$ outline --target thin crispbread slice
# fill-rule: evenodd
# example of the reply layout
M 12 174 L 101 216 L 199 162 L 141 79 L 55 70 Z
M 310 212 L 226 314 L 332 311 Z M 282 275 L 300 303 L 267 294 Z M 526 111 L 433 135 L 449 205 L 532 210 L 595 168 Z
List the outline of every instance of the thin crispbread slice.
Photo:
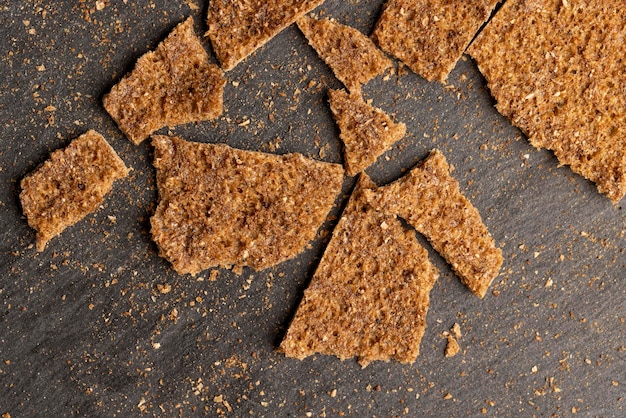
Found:
M 391 118 L 380 109 L 370 105 L 364 101 L 359 93 L 348 93 L 342 90 L 329 89 L 329 100 L 330 106 L 340 130 L 340 138 L 344 145 L 344 156 L 347 174 L 353 176 L 364 170 L 376 161 L 378 157 L 391 148 L 391 146 L 405 135 L 406 129 L 405 124 L 393 122 Z
M 489 17 L 499 0 L 388 0 L 372 34 L 373 39 L 383 50 L 399 59 L 414 72 L 430 81 L 435 80 L 444 82 L 481 26 Z
M 344 172 L 340 165 L 315 161 L 298 154 L 280 156 L 234 149 L 228 146 L 188 142 L 178 137 L 152 136 L 155 149 L 154 165 L 157 169 L 159 204 L 151 221 L 153 238 L 160 250 L 160 255 L 170 261 L 177 272 L 194 274 L 211 267 L 251 267 L 256 270 L 264 269 L 291 258 L 302 252 L 309 241 L 313 240 L 341 190 Z
M 270 40 L 284 29 L 295 22 L 300 17 L 322 4 L 324 0 L 214 0 L 210 0 L 207 21 L 208 25 L 208 35 L 222 67 L 226 71 L 233 69 L 238 63 Z
M 429 305 L 429 293 L 438 277 L 438 272 L 428 259 L 427 251 L 418 243 L 414 232 L 403 227 L 395 216 L 380 212 L 366 202 L 363 190 L 376 188 L 365 174 L 361 174 L 359 181 L 333 233 L 332 238 L 308 287 L 280 347 L 286 356 L 302 359 L 315 353 L 334 355 L 343 360 L 356 356 L 364 368 L 370 361 L 392 359 L 405 363 L 413 363 L 419 353 L 419 346 L 426 327 L 426 316 Z
M 174 29 L 168 36 L 153 52 L 149 52 L 139 58 L 133 71 L 122 78 L 103 99 L 104 107 L 131 141 L 137 145 L 155 131 L 163 127 L 213 119 L 221 115 L 223 108 L 223 94 L 225 79 L 220 68 L 209 62 L 209 58 L 193 29 L 193 18 L 188 18 Z
M 303 32 L 309 43 L 332 70 L 337 78 L 347 87 L 350 92 L 360 92 L 362 84 L 381 74 L 392 65 L 392 61 L 381 52 L 371 40 L 356 29 L 327 19 L 314 19 L 308 16 L 304 16 L 297 21 L 298 28 Z
M 114 181 L 127 176 L 128 170 L 122 160 L 104 138 L 97 131 L 90 130 L 74 140 L 64 149 L 53 152 L 49 160 L 22 179 L 20 198 L 21 204 L 29 225 L 37 231 L 36 246 L 38 251 L 43 251 L 48 241 L 59 234 L 67 227 L 73 225 L 98 208 L 111 188 Z
M 466 197 L 461 194 L 458 183 L 450 174 L 450 169 L 443 154 L 434 149 L 428 158 L 402 178 L 375 191 L 366 191 L 366 195 L 371 203 L 390 213 L 398 214 L 429 240 L 435 250 L 445 258 L 464 284 L 475 294 L 481 298 L 485 295 L 488 288 L 498 274 L 503 261 L 501 250 L 495 244 L 477 210 Z
M 624 61 L 626 54 L 626 4 L 622 1 L 535 0 L 531 1 L 510 0 L 506 2 L 467 51 L 476 61 L 497 103 L 497 109 L 525 133 L 534 147 L 552 150 L 561 164 L 569 165 L 573 171 L 596 183 L 599 192 L 606 194 L 616 205 L 626 193 L 626 95 L 624 91 L 626 76 Z

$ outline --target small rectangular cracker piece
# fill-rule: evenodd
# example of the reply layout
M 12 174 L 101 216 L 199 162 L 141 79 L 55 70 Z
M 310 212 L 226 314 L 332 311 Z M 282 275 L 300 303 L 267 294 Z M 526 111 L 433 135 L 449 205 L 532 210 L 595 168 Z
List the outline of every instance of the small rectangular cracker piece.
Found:
M 238 63 L 270 40 L 284 29 L 295 22 L 300 17 L 322 4 L 325 0 L 210 0 L 207 19 L 208 29 L 207 34 L 211 41 L 214 50 L 224 70 L 228 71 L 234 68 Z
M 159 204 L 151 220 L 152 235 L 160 250 L 160 255 L 170 261 L 179 274 L 194 274 L 211 267 L 250 267 L 256 270 L 264 269 L 291 258 L 302 252 L 310 241 L 314 239 L 341 190 L 343 179 L 343 169 L 340 165 L 311 160 L 299 154 L 277 155 L 234 149 L 230 146 L 189 142 L 177 137 L 153 136 L 152 141 L 155 148 L 154 164 L 157 170 L 157 181 Z
M 316 19 L 304 16 L 297 21 L 298 28 L 303 32 L 309 43 L 332 70 L 337 78 L 347 87 L 350 92 L 360 92 L 362 84 L 381 74 L 392 65 L 391 61 L 370 39 L 356 29 L 327 19 Z
M 463 282 L 473 293 L 482 298 L 493 280 L 498 274 L 503 260 L 501 250 L 495 244 L 482 220 L 478 211 L 460 191 L 458 182 L 450 175 L 450 169 L 442 152 L 435 150 L 430 153 L 428 158 L 402 178 L 375 191 L 365 191 L 370 202 L 388 213 L 396 214 L 405 220 L 428 239 L 435 250 L 443 256 Z
M 193 20 L 191 17 L 178 25 L 156 49 L 140 57 L 133 70 L 122 78 L 103 99 L 104 107 L 125 134 L 133 143 L 138 144 L 155 131 L 163 127 L 213 119 L 221 115 L 223 108 L 223 92 L 226 79 L 219 67 L 209 62 L 209 57 L 193 29 Z
M 483 23 L 488 19 L 498 0 L 387 0 L 372 36 L 381 49 L 394 56 L 408 66 L 411 70 L 429 81 L 436 80 L 444 82 Z
M 606 194 L 616 205 L 626 193 L 626 67 L 624 63 L 626 52 L 626 4 L 623 0 L 591 1 L 568 0 L 508 0 L 468 49 L 488 83 L 489 89 L 497 102 L 496 109 L 526 134 L 534 147 L 552 150 L 561 164 L 570 166 L 573 171 L 596 183 L 599 192 Z
M 73 140 L 65 149 L 54 151 L 49 160 L 22 179 L 20 198 L 21 204 L 29 225 L 37 231 L 36 246 L 38 251 L 43 251 L 48 241 L 59 234 L 67 227 L 73 225 L 98 208 L 111 188 L 114 181 L 127 176 L 128 170 L 122 160 L 104 138 L 93 129 Z
M 414 231 L 404 228 L 395 216 L 378 211 L 366 201 L 362 191 L 376 187 L 363 173 L 333 233 L 332 238 L 308 287 L 280 347 L 286 356 L 302 359 L 315 353 L 334 355 L 343 360 L 356 356 L 363 367 L 372 361 L 393 359 L 403 363 L 413 363 L 419 353 L 419 346 L 426 327 L 426 316 L 429 305 L 429 294 L 440 273 L 429 261 L 427 252 L 418 242 Z

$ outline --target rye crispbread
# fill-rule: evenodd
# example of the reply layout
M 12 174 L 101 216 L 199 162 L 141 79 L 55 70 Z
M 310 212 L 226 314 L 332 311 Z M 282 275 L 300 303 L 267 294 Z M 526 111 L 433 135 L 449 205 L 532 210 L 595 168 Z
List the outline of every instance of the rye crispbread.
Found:
M 213 119 L 221 115 L 223 107 L 223 94 L 225 79 L 220 68 L 209 62 L 209 58 L 193 29 L 193 19 L 189 18 L 177 26 L 155 50 L 140 57 L 132 71 L 121 79 L 103 99 L 104 107 L 131 141 L 138 144 L 161 127 Z
M 496 247 L 494 242 L 482 220 L 478 211 L 460 191 L 458 182 L 451 176 L 450 169 L 443 154 L 434 149 L 425 161 L 411 170 L 408 174 L 396 181 L 375 191 L 365 191 L 370 202 L 388 213 L 396 214 L 405 220 L 428 239 L 435 250 L 445 258 L 462 281 L 473 293 L 482 298 L 493 280 L 497 276 L 503 260 L 501 250 Z
M 391 60 L 384 55 L 370 39 L 356 29 L 327 19 L 316 19 L 304 16 L 297 21 L 298 28 L 303 32 L 309 43 L 332 70 L 337 78 L 345 85 L 350 92 L 360 92 L 362 84 L 381 74 L 392 65 Z
M 599 192 L 604 193 L 615 203 L 621 200 L 626 192 L 626 69 L 624 62 L 626 55 L 626 4 L 622 1 L 533 0 L 529 1 L 511 0 L 506 2 L 467 51 L 475 59 L 497 103 L 497 109 L 525 133 L 534 147 L 552 150 L 561 164 L 569 165 L 573 171 L 596 183 Z
M 67 227 L 73 225 L 98 208 L 111 188 L 114 181 L 127 175 L 128 171 L 124 163 L 104 138 L 95 131 L 91 130 L 73 140 L 65 149 L 54 151 L 49 159 L 31 173 L 22 179 L 20 198 L 21 204 L 29 225 L 37 231 L 36 246 L 38 251 L 43 251 L 48 241 L 59 234 Z
M 313 240 L 341 190 L 344 172 L 340 165 L 315 161 L 298 154 L 280 156 L 234 149 L 229 146 L 188 142 L 178 137 L 152 136 L 155 149 L 154 164 L 156 168 L 159 203 L 151 222 L 153 239 L 158 245 L 161 256 L 170 261 L 177 272 L 194 274 L 211 267 L 234 267 L 238 269 L 248 266 L 258 271 L 291 258 L 302 252 L 309 241 Z
M 403 123 L 396 123 L 386 114 L 381 110 L 365 102 L 359 93 L 353 93 L 349 94 L 343 90 L 337 90 L 329 89 L 329 103 L 336 121 L 340 129 L 340 138 L 344 145 L 344 157 L 347 175 L 353 176 L 364 170 L 376 161 L 378 157 L 391 148 L 391 146 L 405 135 L 406 127 Z
M 488 19 L 498 0 L 388 0 L 371 36 L 381 49 L 399 59 L 413 71 L 429 81 L 436 80 L 444 82 L 483 23 Z
M 280 347 L 286 356 L 302 359 L 315 353 L 334 355 L 342 359 L 358 357 L 358 362 L 364 367 L 371 361 L 392 359 L 405 363 L 413 363 L 419 353 L 419 345 L 426 326 L 426 316 L 429 305 L 429 293 L 438 277 L 438 272 L 428 259 L 427 251 L 418 243 L 414 232 L 403 227 L 395 216 L 380 212 L 367 203 L 362 191 L 375 187 L 368 177 L 363 173 L 333 233 L 332 238 L 308 287 Z
M 225 71 L 233 69 L 238 63 L 270 40 L 289 25 L 324 2 L 323 0 L 210 0 L 207 19 L 208 27 L 207 34 L 211 41 L 215 53 Z

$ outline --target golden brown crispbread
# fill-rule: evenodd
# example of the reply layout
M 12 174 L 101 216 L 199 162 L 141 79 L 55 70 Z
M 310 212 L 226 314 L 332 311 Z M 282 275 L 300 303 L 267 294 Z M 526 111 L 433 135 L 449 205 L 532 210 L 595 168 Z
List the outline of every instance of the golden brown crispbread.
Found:
M 189 18 L 176 27 L 155 50 L 140 57 L 133 71 L 125 76 L 103 99 L 104 107 L 131 141 L 138 144 L 161 127 L 213 119 L 222 114 L 223 104 L 223 94 L 225 79 L 221 70 L 215 65 L 209 63 L 209 58 L 193 29 L 193 19 Z
M 340 138 L 344 145 L 344 157 L 347 175 L 353 176 L 364 170 L 376 161 L 378 157 L 391 148 L 391 146 L 405 135 L 406 127 L 403 123 L 396 123 L 386 114 L 382 110 L 370 105 L 364 101 L 359 93 L 353 93 L 349 94 L 343 90 L 335 90 L 329 89 L 329 100 L 331 108 L 340 130 Z
M 214 0 L 210 0 L 207 21 L 208 25 L 208 35 L 222 67 L 226 71 L 233 69 L 238 63 L 266 43 L 284 29 L 305 14 L 322 4 L 324 0 Z
M 569 165 L 573 171 L 596 183 L 599 191 L 616 203 L 626 194 L 626 95 L 623 87 L 626 82 L 626 68 L 624 62 L 626 55 L 626 4 L 622 1 L 535 0 L 531 1 L 508 0 L 468 50 L 486 79 L 492 94 L 497 101 L 497 109 L 525 133 L 534 147 L 552 149 L 561 164 Z
M 350 92 L 359 92 L 362 84 L 381 74 L 392 65 L 392 61 L 381 52 L 370 39 L 354 28 L 326 19 L 319 20 L 304 16 L 297 21 L 298 26 L 318 54 L 332 70 L 337 78 L 347 87 Z
M 127 175 L 128 171 L 124 163 L 104 138 L 95 131 L 91 130 L 72 141 L 65 149 L 53 152 L 49 160 L 21 180 L 20 201 L 29 225 L 37 231 L 36 245 L 38 251 L 43 251 L 48 241 L 59 234 L 67 227 L 73 225 L 98 208 L 111 188 L 114 181 Z
M 395 217 L 378 211 L 368 204 L 363 194 L 364 189 L 376 188 L 365 174 L 361 174 L 359 181 L 333 233 L 332 238 L 308 287 L 280 347 L 287 356 L 302 359 L 315 353 L 334 355 L 342 359 L 357 357 L 363 368 L 371 361 L 392 359 L 405 363 L 412 363 L 419 354 L 419 345 L 426 326 L 426 316 L 429 305 L 429 293 L 438 277 L 438 272 L 428 259 L 427 251 L 418 243 L 414 231 L 405 229 Z
M 372 34 L 374 41 L 385 51 L 399 59 L 413 71 L 429 81 L 436 80 L 444 82 L 483 23 L 488 19 L 498 0 L 388 0 Z
M 476 208 L 461 194 L 458 183 L 450 174 L 450 169 L 443 154 L 436 150 L 431 153 L 427 159 L 400 179 L 375 191 L 365 191 L 369 201 L 388 213 L 397 214 L 405 220 L 428 239 L 435 250 L 445 258 L 463 282 L 473 293 L 482 298 L 493 280 L 497 276 L 503 260 L 501 250 L 496 247 Z
M 194 274 L 211 267 L 249 267 L 259 270 L 272 266 L 295 256 L 304 250 L 307 243 L 315 238 L 317 231 L 324 221 L 342 187 L 343 171 L 342 166 L 308 159 L 299 154 L 279 156 L 235 149 L 227 146 L 189 142 L 177 137 L 153 136 L 159 204 L 151 221 L 153 238 L 159 247 L 160 255 L 170 261 L 177 272 Z

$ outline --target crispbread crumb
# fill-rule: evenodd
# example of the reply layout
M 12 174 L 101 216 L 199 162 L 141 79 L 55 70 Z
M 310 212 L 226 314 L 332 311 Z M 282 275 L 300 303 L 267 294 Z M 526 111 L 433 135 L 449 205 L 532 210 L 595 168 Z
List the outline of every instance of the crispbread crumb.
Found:
M 445 351 L 445 357 L 452 357 L 456 356 L 459 352 L 460 350 L 460 346 L 457 340 L 454 336 L 450 334 L 450 335 L 447 336 L 447 345 Z

